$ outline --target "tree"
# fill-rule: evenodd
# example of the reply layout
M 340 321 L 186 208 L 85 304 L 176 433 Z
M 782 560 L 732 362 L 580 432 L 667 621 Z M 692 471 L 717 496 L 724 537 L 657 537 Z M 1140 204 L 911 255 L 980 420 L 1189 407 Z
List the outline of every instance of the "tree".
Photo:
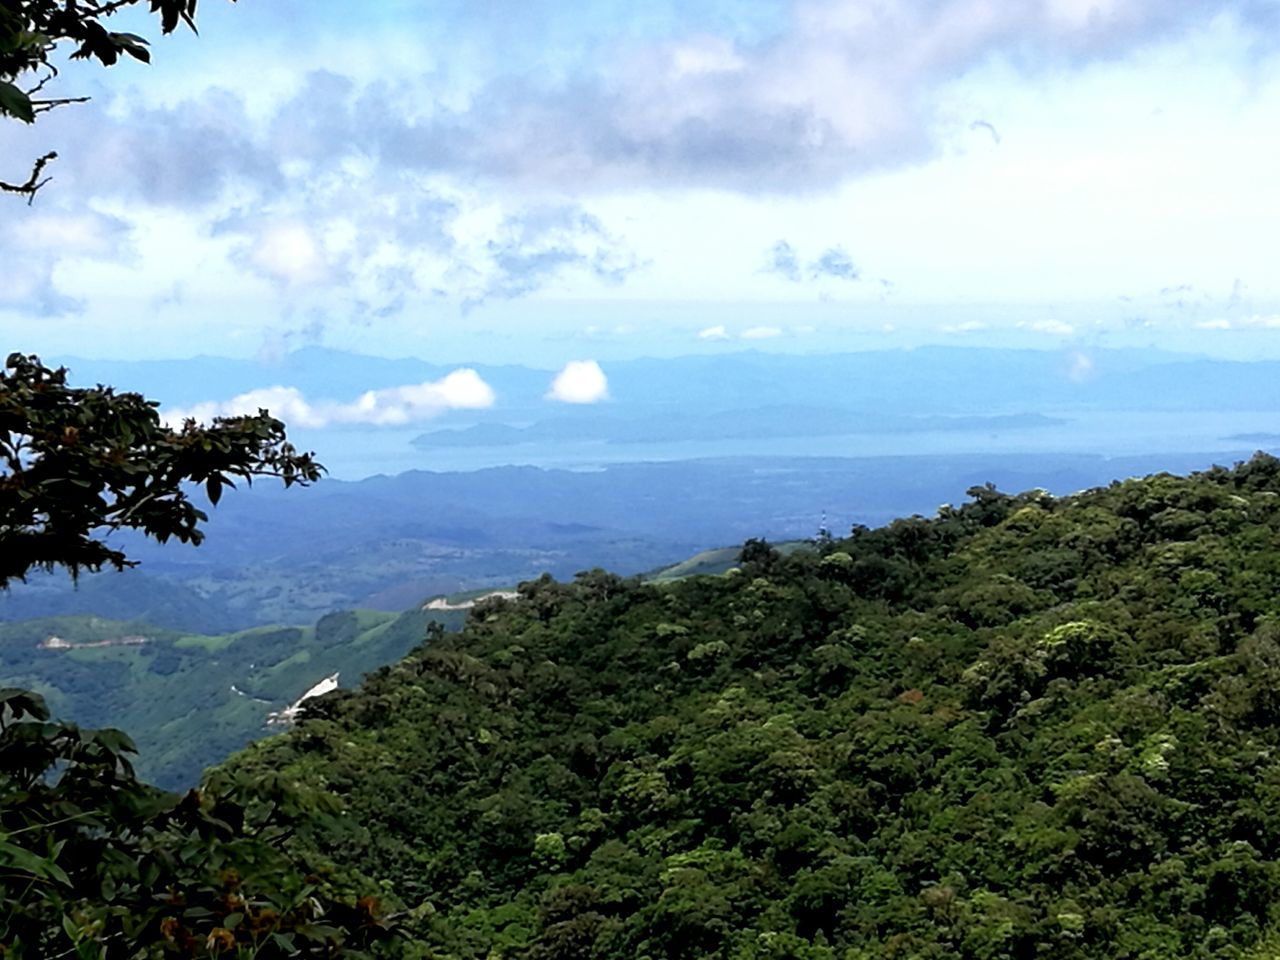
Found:
M 21 960 L 53 958 L 229 957 L 277 960 L 299 957 L 370 957 L 393 931 L 375 897 L 360 896 L 285 852 L 284 841 L 300 819 L 323 820 L 333 801 L 301 792 L 278 778 L 236 778 L 229 776 L 178 798 L 136 781 L 127 757 L 134 747 L 126 736 L 115 730 L 87 731 L 51 721 L 43 701 L 33 693 L 0 689 L 0 956 Z
M 70 58 L 93 60 L 110 67 L 126 55 L 143 62 L 151 60 L 147 40 L 137 34 L 109 30 L 110 19 L 121 11 L 146 3 L 151 13 L 159 15 L 162 31 L 168 35 L 182 22 L 194 30 L 197 0 L 1 0 L 0 5 L 0 114 L 30 124 L 41 114 L 54 108 L 87 100 L 83 97 L 42 97 L 47 84 L 59 75 L 52 56 L 59 45 L 74 45 Z M 58 156 L 53 150 L 34 160 L 28 180 L 13 183 L 0 179 L 0 191 L 27 196 L 29 203 L 48 181 L 44 174 L 46 166 Z
M 67 370 L 46 368 L 37 358 L 14 353 L 0 372 L 0 588 L 36 568 L 66 567 L 71 573 L 132 565 L 121 549 L 107 544 L 106 535 L 119 529 L 135 529 L 161 542 L 171 539 L 198 544 L 204 536 L 198 525 L 208 517 L 190 500 L 191 485 L 202 485 L 210 502 L 216 505 L 225 487 L 234 487 L 234 478 L 279 477 L 286 486 L 314 482 L 323 470 L 310 453 L 298 453 L 286 440 L 284 425 L 262 410 L 258 415 L 216 419 L 210 427 L 188 421 L 176 430 L 162 423 L 156 402 L 108 387 L 76 388 L 67 385 Z
M 298 821 L 324 815 L 324 797 L 301 794 L 278 778 L 211 774 L 203 787 L 178 798 L 137 781 L 129 760 L 134 744 L 118 730 L 86 731 L 52 720 L 42 698 L 25 690 L 0 690 L 0 956 L 16 960 L 53 958 L 251 957 L 272 960 L 299 957 L 374 956 L 391 933 L 378 901 L 333 878 L 318 857 L 294 858 L 286 843 Z M 162 423 L 156 402 L 105 386 L 71 388 L 65 369 L 50 369 L 33 356 L 13 353 L 0 370 L 0 588 L 35 569 L 79 571 L 132 565 L 122 550 L 105 540 L 114 531 L 130 528 L 158 541 L 200 542 L 205 515 L 190 498 L 197 484 L 215 506 L 225 488 L 264 475 L 302 486 L 320 478 L 322 467 L 287 443 L 283 424 L 268 414 L 217 419 L 208 427 L 189 420 L 176 429 Z M 103 21 L 143 0 L 0 0 L 0 115 L 31 123 L 43 111 L 81 98 L 38 99 L 57 71 L 49 58 L 59 42 L 75 43 L 73 56 L 111 65 L 125 54 L 147 61 L 146 41 L 136 35 L 109 31 Z M 146 0 L 167 34 L 183 21 L 193 27 L 196 0 Z M 0 189 L 34 198 L 53 152 L 36 160 L 26 183 L 0 182 Z

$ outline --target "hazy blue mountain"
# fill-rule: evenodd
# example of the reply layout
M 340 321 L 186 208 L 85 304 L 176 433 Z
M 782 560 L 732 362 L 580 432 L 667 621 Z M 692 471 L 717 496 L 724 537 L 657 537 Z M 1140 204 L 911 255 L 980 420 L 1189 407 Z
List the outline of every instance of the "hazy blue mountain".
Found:
M 613 406 L 635 411 L 680 408 L 696 412 L 787 405 L 873 410 L 883 413 L 969 413 L 1020 412 L 1046 406 L 1110 404 L 1125 409 L 1178 409 L 1194 395 L 1201 409 L 1279 403 L 1276 385 L 1280 362 L 1241 363 L 1150 351 L 1048 351 L 926 346 L 918 349 L 803 355 L 746 351 L 705 356 L 646 358 L 606 363 Z M 77 380 L 106 382 L 145 393 L 167 404 L 184 405 L 274 385 L 295 386 L 311 397 L 350 399 L 367 390 L 437 379 L 460 366 L 472 366 L 496 389 L 498 412 L 552 410 L 574 417 L 582 411 L 545 399 L 554 369 L 476 364 L 436 364 L 413 358 L 387 359 L 310 346 L 268 362 L 206 357 L 167 361 L 103 361 L 80 358 L 60 358 Z
M 226 631 L 271 622 L 306 623 L 331 610 L 359 607 L 398 611 L 423 596 L 600 566 L 631 574 L 755 536 L 783 539 L 811 536 L 823 522 L 839 532 L 852 523 L 878 523 L 961 499 L 967 486 L 991 482 L 1011 491 L 1040 485 L 1062 494 L 1124 476 L 1234 462 L 1270 442 L 1280 418 L 1280 363 L 1238 363 L 1143 350 L 1045 351 L 933 347 L 909 350 L 807 356 L 745 352 L 607 363 L 610 400 L 584 407 L 552 402 L 545 396 L 554 371 L 515 366 L 476 366 L 498 395 L 492 410 L 448 413 L 427 425 L 291 430 L 291 436 L 345 478 L 287 494 L 266 483 L 223 499 L 201 550 L 129 541 L 143 568 L 122 576 L 86 579 L 77 590 L 60 578 L 38 578 L 0 597 L 0 619 L 95 613 L 183 630 Z M 366 390 L 437 379 L 453 368 L 413 359 L 384 359 L 309 347 L 267 363 L 206 357 L 164 362 L 67 361 L 77 382 L 100 380 L 174 404 L 188 404 L 273 385 L 298 387 L 312 400 L 350 401 Z
M 799 436 L 818 437 L 865 433 L 965 432 L 1047 428 L 1067 421 L 1038 414 L 1011 414 L 991 416 L 914 416 L 848 411 L 832 408 L 787 405 L 699 414 L 693 413 L 676 417 L 668 414 L 634 418 L 598 416 L 544 420 L 522 427 L 499 423 L 478 423 L 466 428 L 435 430 L 416 437 L 412 443 L 421 448 L 480 446 L 549 443 L 560 441 L 597 441 L 613 444 L 657 443 L 675 441 L 794 437 Z
M 335 425 L 316 429 L 294 424 L 290 435 L 347 479 L 413 469 L 468 470 L 517 462 L 546 466 L 590 466 L 633 459 L 683 460 L 707 456 L 800 456 L 1058 450 L 1111 453 L 1230 449 L 1223 437 L 1272 432 L 1280 411 L 1280 362 L 1243 363 L 1140 350 L 1045 351 L 948 347 L 828 355 L 795 355 L 746 352 L 606 362 L 610 399 L 584 406 L 553 402 L 546 394 L 556 371 L 529 367 L 472 365 L 496 392 L 492 409 L 447 411 L 428 421 L 398 426 Z M 257 387 L 294 386 L 313 402 L 350 402 L 366 391 L 438 379 L 456 367 L 409 359 L 383 359 L 309 347 L 269 363 L 204 357 L 178 361 L 110 362 L 68 359 L 76 380 L 100 380 L 143 392 L 170 407 L 231 397 Z
M 620 464 L 589 472 L 511 466 L 456 474 L 418 471 L 351 482 L 327 480 L 310 489 L 286 491 L 264 484 L 223 497 L 208 526 L 208 539 L 200 548 L 127 541 L 141 568 L 127 573 L 86 576 L 76 589 L 63 577 L 36 577 L 0 596 L 0 620 L 71 614 L 98 614 L 180 630 L 221 632 L 266 623 L 307 623 L 332 610 L 357 607 L 398 611 L 426 596 L 476 587 L 504 586 L 548 571 L 562 577 L 596 565 L 632 575 L 758 535 L 777 540 L 813 537 L 822 524 L 839 533 L 855 523 L 875 525 L 904 514 L 932 514 L 941 503 L 962 501 L 967 488 L 991 482 L 1010 492 L 1041 486 L 1059 494 L 1159 470 L 1182 472 L 1243 459 L 1252 451 L 1243 447 L 1233 454 L 1173 453 L 1113 458 L 1077 454 L 967 455 L 842 458 L 750 458 Z

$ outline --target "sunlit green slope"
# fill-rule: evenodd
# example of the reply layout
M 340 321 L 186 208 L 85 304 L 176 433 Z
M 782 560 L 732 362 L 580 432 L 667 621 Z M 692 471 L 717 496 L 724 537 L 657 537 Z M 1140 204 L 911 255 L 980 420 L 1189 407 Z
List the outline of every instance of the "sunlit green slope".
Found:
M 196 783 L 203 769 L 268 732 L 267 714 L 288 706 L 322 678 L 340 672 L 342 683 L 355 684 L 364 673 L 400 657 L 422 641 L 429 622 L 459 625 L 462 612 L 413 610 L 400 615 L 371 611 L 346 611 L 325 616 L 313 627 L 268 627 L 215 636 L 187 634 L 93 617 L 64 617 L 0 625 L 0 664 L 6 685 L 30 688 L 45 695 L 54 714 L 88 727 L 111 726 L 129 731 L 140 745 L 139 772 L 146 778 L 172 789 Z
M 262 742 L 231 761 L 245 771 L 275 771 L 336 793 L 347 809 L 346 821 L 313 829 L 298 841 L 383 884 L 410 911 L 406 920 L 421 956 L 565 958 L 1142 958 L 1266 956 L 1280 910 L 1280 461 L 1261 457 L 1235 470 L 1133 480 L 1063 499 L 976 489 L 971 503 L 783 556 L 759 543 L 747 544 L 739 572 L 646 585 L 594 571 L 567 585 L 545 580 L 522 586 L 519 600 L 481 603 L 464 632 L 441 638 L 352 691 L 322 697 L 292 734 Z

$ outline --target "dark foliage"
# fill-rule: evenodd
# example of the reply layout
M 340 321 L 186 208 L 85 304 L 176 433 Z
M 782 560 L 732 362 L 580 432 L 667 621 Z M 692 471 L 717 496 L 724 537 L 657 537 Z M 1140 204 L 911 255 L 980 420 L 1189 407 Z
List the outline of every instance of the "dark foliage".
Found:
M 466 958 L 1037 958 L 1272 957 L 1280 939 L 1280 462 L 1260 455 L 1248 463 L 1184 478 L 1160 475 L 1063 498 L 973 489 L 971 503 L 783 555 L 760 541 L 747 546 L 739 572 L 651 586 L 593 570 L 566 584 L 546 579 L 522 585 L 519 599 L 481 604 L 462 635 L 442 636 L 352 692 L 321 700 L 293 734 L 261 743 L 233 761 L 231 770 L 276 773 L 337 795 L 348 816 L 303 830 L 298 842 L 395 889 L 424 956 Z
M 131 565 L 123 551 L 106 543 L 106 534 L 121 529 L 133 529 L 164 543 L 171 538 L 197 545 L 203 537 L 199 524 L 208 518 L 189 498 L 190 485 L 201 485 L 214 505 L 234 480 L 266 475 L 280 478 L 286 486 L 318 480 L 322 469 L 309 454 L 299 454 L 285 439 L 284 425 L 264 411 L 255 416 L 218 419 L 209 428 L 189 421 L 177 430 L 162 424 L 155 401 L 107 387 L 78 388 L 67 386 L 65 369 L 46 368 L 36 357 L 10 354 L 0 374 L 0 589 L 36 568 L 64 567 L 72 573 Z

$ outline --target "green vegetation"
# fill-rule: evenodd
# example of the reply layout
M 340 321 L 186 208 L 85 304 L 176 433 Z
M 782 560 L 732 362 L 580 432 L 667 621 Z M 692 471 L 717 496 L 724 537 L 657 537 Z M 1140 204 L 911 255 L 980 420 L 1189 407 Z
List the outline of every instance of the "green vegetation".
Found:
M 138 780 L 130 760 L 134 743 L 117 729 L 88 730 L 52 719 L 44 698 L 25 689 L 0 689 L 0 956 L 25 960 L 235 956 L 271 960 L 299 957 L 373 957 L 392 932 L 376 896 L 336 879 L 320 854 L 289 854 L 283 842 L 303 823 L 318 829 L 333 802 L 270 777 L 214 776 L 184 796 L 165 793 Z M 265 475 L 304 485 L 319 477 L 320 467 L 286 443 L 283 425 L 265 413 L 172 430 L 160 423 L 155 404 L 136 394 L 67 386 L 65 371 L 46 368 L 34 358 L 12 353 L 0 373 L 0 589 L 36 569 L 78 572 L 132 564 L 109 534 L 125 529 L 155 540 L 200 543 L 206 516 L 190 499 L 191 484 L 200 484 L 213 504 L 231 482 Z M 33 674 L 52 666 L 57 697 L 110 710 L 112 702 L 148 712 L 182 697 L 185 713 L 200 722 L 206 748 L 219 737 L 222 717 L 200 712 L 201 681 L 174 686 L 175 675 L 192 659 L 204 659 L 204 685 L 221 680 L 209 657 L 298 655 L 339 648 L 369 623 L 351 612 L 321 620 L 308 639 L 301 630 L 257 632 L 224 639 L 145 636 L 98 621 L 44 624 L 43 647 L 7 636 L 6 651 Z M 11 52 L 9 32 L 25 15 L 0 17 L 0 54 Z M 131 678 L 167 675 L 169 684 L 135 685 Z M 75 21 L 78 11 L 70 5 L 57 16 Z M 269 684 L 268 672 L 248 679 Z M 22 9 L 53 11 L 49 3 Z
M 448 958 L 1005 958 L 1272 957 L 1280 918 L 1280 461 L 1260 455 L 1245 465 L 1179 478 L 1162 474 L 1064 498 L 974 488 L 972 502 L 784 555 L 757 540 L 746 544 L 738 572 L 649 585 L 594 570 L 565 585 L 546 578 L 522 585 L 519 600 L 480 603 L 462 634 L 440 637 L 351 690 L 317 699 L 292 733 L 255 744 L 225 769 L 332 793 L 346 812 L 339 820 L 304 825 L 291 849 L 325 852 L 352 876 L 374 879 L 402 901 L 413 956 Z
M 225 489 L 261 476 L 278 477 L 286 486 L 308 484 L 320 478 L 322 468 L 307 454 L 300 454 L 286 441 L 284 425 L 263 411 L 252 417 L 217 418 L 208 428 L 189 421 L 176 431 L 161 423 L 156 403 L 134 393 L 117 393 L 110 387 L 74 388 L 66 383 L 67 370 L 46 368 L 37 358 L 13 353 L 0 370 L 0 588 L 26 577 L 31 570 L 63 568 L 75 576 L 82 570 L 122 569 L 133 564 L 116 544 L 107 542 L 110 534 L 128 529 L 163 543 L 171 539 L 199 545 L 207 515 L 191 501 L 191 485 L 201 485 L 214 506 Z
M 372 957 L 393 932 L 377 899 L 338 882 L 320 858 L 296 859 L 282 852 L 283 842 L 301 819 L 318 824 L 333 808 L 325 798 L 305 794 L 274 778 L 261 778 L 250 784 L 225 776 L 211 778 L 205 789 L 178 798 L 137 781 L 128 760 L 134 745 L 117 730 L 86 731 L 52 722 L 43 700 L 22 690 L 0 689 L 0 955 L 24 960 L 227 956 L 260 960 L 331 956 Z
M 714 549 L 703 551 L 685 560 L 645 574 L 642 578 L 645 582 L 662 583 L 683 579 L 693 576 L 725 574 L 737 567 L 741 550 L 735 547 Z M 800 549 L 804 549 L 807 543 L 802 541 L 792 541 L 774 545 L 773 549 L 783 555 L 789 555 Z
M 0 625 L 0 666 L 6 683 L 40 692 L 56 715 L 90 727 L 112 727 L 131 731 L 141 749 L 136 765 L 142 778 L 174 790 L 196 784 L 204 769 L 265 734 L 267 715 L 292 703 L 321 678 L 340 672 L 343 684 L 355 684 L 364 673 L 398 659 L 421 642 L 429 623 L 456 629 L 465 618 L 462 612 L 414 610 L 398 615 L 372 611 L 343 611 L 324 616 L 312 627 L 270 627 L 212 636 L 157 630 L 149 625 L 86 617 L 61 617 Z M 74 646 L 49 645 L 54 637 Z

